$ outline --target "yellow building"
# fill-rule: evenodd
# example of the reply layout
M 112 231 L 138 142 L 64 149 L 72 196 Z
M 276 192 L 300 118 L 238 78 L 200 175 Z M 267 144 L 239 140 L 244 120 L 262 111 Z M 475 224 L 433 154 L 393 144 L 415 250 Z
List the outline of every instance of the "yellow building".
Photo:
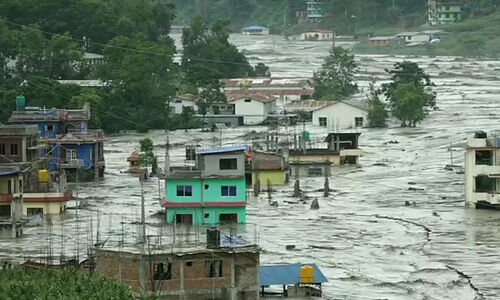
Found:
M 277 154 L 267 153 L 261 152 L 253 152 L 253 156 L 250 164 L 251 168 L 251 185 L 255 184 L 258 178 L 260 182 L 261 188 L 269 184 L 273 186 L 286 184 L 288 181 L 288 170 L 284 167 L 284 163 L 282 155 Z

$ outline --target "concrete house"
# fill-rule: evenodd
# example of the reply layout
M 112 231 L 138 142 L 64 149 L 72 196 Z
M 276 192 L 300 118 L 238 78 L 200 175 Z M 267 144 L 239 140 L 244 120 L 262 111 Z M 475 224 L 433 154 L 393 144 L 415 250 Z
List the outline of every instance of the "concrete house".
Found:
M 97 249 L 96 271 L 99 275 L 109 277 L 128 285 L 139 294 L 153 294 L 165 300 L 195 300 L 200 299 L 255 300 L 259 299 L 260 279 L 260 248 L 254 244 L 250 244 L 234 236 L 234 239 L 242 242 L 235 244 L 225 244 L 221 241 L 224 236 L 217 230 L 209 230 L 214 233 L 207 232 L 207 244 L 199 243 L 195 246 L 177 245 L 167 245 L 150 252 L 135 248 L 129 249 L 105 247 Z
M 313 31 L 308 31 L 301 34 L 300 36 L 300 40 L 311 41 L 330 41 L 334 39 L 334 34 L 332 30 L 311 30 Z
M 395 35 L 395 36 L 404 40 L 405 44 L 424 44 L 429 42 L 430 40 L 430 35 L 422 32 L 402 32 Z
M 255 25 L 253 26 L 249 26 L 241 29 L 241 33 L 247 35 L 269 35 L 270 33 L 270 32 L 269 28 L 261 26 L 257 26 Z
M 288 181 L 288 170 L 283 157 L 281 154 L 269 153 L 258 151 L 253 151 L 247 160 L 249 169 L 247 172 L 247 185 L 254 185 L 258 179 L 262 188 L 265 188 L 269 184 L 273 186 L 278 185 L 285 185 Z
M 49 156 L 49 163 L 48 167 L 50 171 L 55 171 L 61 168 L 65 169 L 71 173 L 75 173 L 78 168 L 92 173 L 96 179 L 103 176 L 105 165 L 103 151 L 103 144 L 105 140 L 104 134 L 102 130 L 93 130 L 88 128 L 88 123 L 91 117 L 89 105 L 85 105 L 83 109 L 76 109 L 72 110 L 64 109 L 49 109 L 37 107 L 26 107 L 24 97 L 19 97 L 16 100 L 17 107 L 9 119 L 9 123 L 16 124 L 37 124 L 41 139 L 41 142 L 47 145 L 46 151 L 41 153 L 41 157 Z
M 8 167 L 0 166 L 0 237 L 5 237 L 16 238 L 22 236 L 23 232 L 23 177 L 19 168 L 15 167 Z
M 168 104 L 174 114 L 181 114 L 183 110 L 184 107 L 191 107 L 195 113 L 197 110 L 196 102 L 197 102 L 199 98 L 197 95 L 191 94 L 183 94 L 172 98 L 172 100 L 168 102 Z
M 53 214 L 58 214 L 66 210 L 66 202 L 72 199 L 72 193 L 67 188 L 66 177 L 64 172 L 55 171 L 50 173 L 47 169 L 47 162 L 45 158 L 40 157 L 40 153 L 46 145 L 40 143 L 38 129 L 37 125 L 0 125 L 0 166 L 11 166 L 18 167 L 22 170 L 30 170 L 22 172 L 23 178 L 24 205 L 23 211 L 24 215 Z
M 165 201 L 161 204 L 166 209 L 167 223 L 189 224 L 196 225 L 210 225 L 222 223 L 246 223 L 246 204 L 245 159 L 249 149 L 245 146 L 228 146 L 218 148 L 202 149 L 197 152 L 196 170 L 178 170 L 173 172 L 165 178 L 166 192 Z
M 428 0 L 428 21 L 430 25 L 438 25 L 449 24 L 462 21 L 462 1 L 444 0 Z
M 474 137 L 468 139 L 465 155 L 465 189 L 466 207 L 487 208 L 500 207 L 500 138 L 496 137 L 488 137 L 486 133 L 482 132 L 477 132 Z
M 263 123 L 267 119 L 270 114 L 276 113 L 276 98 L 274 97 L 258 93 L 248 93 L 245 95 L 238 95 L 235 97 L 228 98 L 228 102 L 233 104 L 235 109 L 235 114 L 243 117 L 243 121 L 244 125 L 257 125 Z
M 377 36 L 369 38 L 369 45 L 374 47 L 379 46 L 399 45 L 404 44 L 403 40 L 402 39 L 395 36 Z
M 340 101 L 326 101 L 325 105 L 317 108 L 312 111 L 312 125 L 330 128 L 332 130 L 341 130 L 353 128 L 358 128 L 366 126 L 368 114 L 368 105 L 366 101 L 346 100 Z

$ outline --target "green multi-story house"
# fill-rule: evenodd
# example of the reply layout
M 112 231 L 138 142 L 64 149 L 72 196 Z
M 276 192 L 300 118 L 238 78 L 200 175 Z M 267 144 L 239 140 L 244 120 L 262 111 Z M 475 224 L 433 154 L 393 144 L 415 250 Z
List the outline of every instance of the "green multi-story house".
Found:
M 428 0 L 428 20 L 430 25 L 438 25 L 449 24 L 462 21 L 462 0 Z
M 196 225 L 213 225 L 226 222 L 241 223 L 246 223 L 246 206 L 247 202 L 245 174 L 245 159 L 248 148 L 244 146 L 233 146 L 210 149 L 202 149 L 197 153 L 196 170 L 185 170 L 175 171 L 170 175 L 166 177 L 166 196 L 162 206 L 166 208 L 167 223 L 189 224 Z

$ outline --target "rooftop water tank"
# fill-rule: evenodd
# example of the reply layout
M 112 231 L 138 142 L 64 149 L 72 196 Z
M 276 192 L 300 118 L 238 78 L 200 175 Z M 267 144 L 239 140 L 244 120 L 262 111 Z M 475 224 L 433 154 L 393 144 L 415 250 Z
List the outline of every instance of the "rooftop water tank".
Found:
M 314 267 L 310 266 L 302 266 L 301 269 L 301 283 L 306 284 L 311 284 L 315 282 L 315 280 Z
M 24 96 L 17 96 L 16 99 L 16 111 L 25 111 L 26 101 Z

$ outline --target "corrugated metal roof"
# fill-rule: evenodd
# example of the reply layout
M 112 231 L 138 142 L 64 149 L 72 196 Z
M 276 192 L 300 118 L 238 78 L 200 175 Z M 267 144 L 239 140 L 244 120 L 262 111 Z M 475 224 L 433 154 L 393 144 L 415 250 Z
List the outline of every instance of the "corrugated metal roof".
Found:
M 197 151 L 197 153 L 202 155 L 211 154 L 225 153 L 232 152 L 246 151 L 248 148 L 247 146 L 242 146 L 236 145 L 238 146 L 224 146 L 215 148 L 211 148 L 201 149 Z
M 260 285 L 263 286 L 280 285 L 297 284 L 301 282 L 300 278 L 301 266 L 309 266 L 314 267 L 315 283 L 321 283 L 328 282 L 328 279 L 324 275 L 316 264 L 285 264 L 283 265 L 268 265 L 260 266 Z

